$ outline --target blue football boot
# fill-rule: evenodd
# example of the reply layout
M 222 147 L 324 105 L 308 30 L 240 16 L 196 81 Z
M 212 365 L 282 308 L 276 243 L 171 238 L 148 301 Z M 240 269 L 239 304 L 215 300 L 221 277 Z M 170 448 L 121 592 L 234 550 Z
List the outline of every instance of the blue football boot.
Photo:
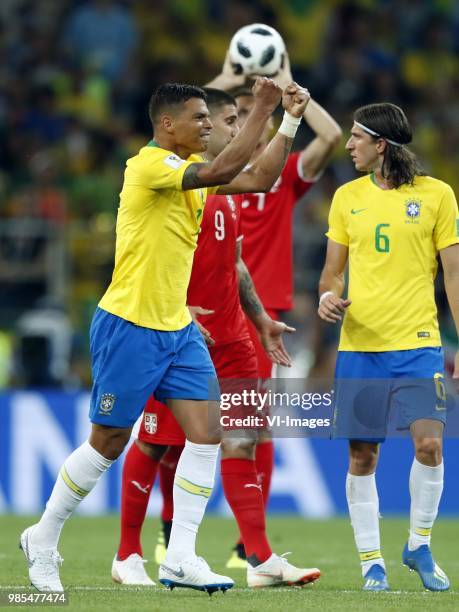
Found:
M 409 569 L 418 573 L 425 588 L 431 591 L 444 591 L 450 589 L 450 582 L 447 576 L 436 563 L 433 558 L 431 551 L 428 545 L 423 545 L 414 551 L 410 551 L 406 543 L 402 556 L 402 561 Z
M 370 568 L 364 578 L 365 582 L 362 590 L 369 591 L 388 591 L 389 587 L 387 579 L 385 570 L 382 566 L 378 564 L 373 564 Z

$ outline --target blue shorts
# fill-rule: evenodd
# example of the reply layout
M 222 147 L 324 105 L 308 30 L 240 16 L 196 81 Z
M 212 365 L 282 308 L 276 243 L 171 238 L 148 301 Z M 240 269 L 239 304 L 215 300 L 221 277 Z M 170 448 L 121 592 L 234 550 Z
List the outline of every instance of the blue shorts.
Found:
M 132 426 L 141 414 L 148 399 L 153 393 L 158 400 L 177 399 L 200 400 L 219 399 L 215 370 L 205 343 L 194 322 L 179 331 L 160 331 L 138 326 L 97 307 L 91 326 L 90 335 L 90 347 L 92 358 L 93 385 L 89 415 L 91 422 L 107 426 L 124 428 Z M 213 398 L 209 397 L 211 389 Z
M 409 430 L 411 424 L 420 419 L 428 419 L 446 423 L 446 392 L 444 382 L 444 357 L 441 347 L 382 352 L 357 352 L 339 351 L 335 371 L 335 381 L 333 434 L 334 438 L 345 438 L 373 442 L 382 442 L 387 435 Z

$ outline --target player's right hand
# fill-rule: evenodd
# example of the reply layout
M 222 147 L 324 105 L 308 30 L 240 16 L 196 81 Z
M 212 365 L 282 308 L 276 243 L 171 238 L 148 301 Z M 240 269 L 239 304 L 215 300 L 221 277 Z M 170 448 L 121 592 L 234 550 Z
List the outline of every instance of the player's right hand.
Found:
M 318 314 L 320 318 L 329 323 L 335 323 L 341 320 L 346 308 L 351 304 L 351 300 L 338 297 L 331 293 L 323 298 L 318 308 Z
M 246 81 L 246 76 L 243 74 L 235 74 L 235 72 L 229 55 L 229 51 L 227 51 L 222 69 L 222 72 L 211 82 L 215 82 L 215 87 L 227 91 L 244 85 Z
M 296 329 L 288 326 L 282 322 L 273 320 L 267 316 L 261 324 L 260 328 L 258 329 L 261 343 L 267 354 L 273 363 L 287 367 L 291 367 L 292 363 L 291 358 L 285 348 L 282 337 L 284 333 L 292 333 L 296 331 Z
M 211 333 L 198 321 L 197 317 L 212 314 L 216 311 L 205 309 L 199 306 L 188 306 L 189 311 L 194 323 L 195 323 L 203 337 L 207 345 L 211 346 L 215 345 L 215 342 L 211 335 Z
M 271 113 L 277 108 L 282 96 L 282 89 L 270 78 L 258 76 L 255 81 L 252 90 L 256 105 L 263 108 Z

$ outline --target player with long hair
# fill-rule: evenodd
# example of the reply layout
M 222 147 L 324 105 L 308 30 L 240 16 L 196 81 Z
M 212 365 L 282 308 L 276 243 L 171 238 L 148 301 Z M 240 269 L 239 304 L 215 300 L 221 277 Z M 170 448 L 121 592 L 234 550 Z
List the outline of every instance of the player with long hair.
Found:
M 434 283 L 439 255 L 443 267 L 446 292 L 457 331 L 459 327 L 459 226 L 457 204 L 451 186 L 424 174 L 415 155 L 406 147 L 412 141 L 412 129 L 402 109 L 388 102 L 361 107 L 355 111 L 353 127 L 346 147 L 357 170 L 366 175 L 342 186 L 336 192 L 330 209 L 327 254 L 320 282 L 319 317 L 330 323 L 343 322 L 336 366 L 335 415 L 336 436 L 349 438 L 350 461 L 346 484 L 346 495 L 357 548 L 360 556 L 365 590 L 380 591 L 389 589 L 380 543 L 378 494 L 375 479 L 379 450 L 389 409 L 396 410 L 396 428 L 410 430 L 415 452 L 409 480 L 411 499 L 409 538 L 402 555 L 403 563 L 418 573 L 425 588 L 435 592 L 449 589 L 449 580 L 433 559 L 430 548 L 431 532 L 437 514 L 443 487 L 442 437 L 446 416 L 443 355 L 434 296 Z M 343 298 L 345 266 L 350 268 L 347 296 Z M 457 352 L 453 377 L 459 378 L 459 356 Z

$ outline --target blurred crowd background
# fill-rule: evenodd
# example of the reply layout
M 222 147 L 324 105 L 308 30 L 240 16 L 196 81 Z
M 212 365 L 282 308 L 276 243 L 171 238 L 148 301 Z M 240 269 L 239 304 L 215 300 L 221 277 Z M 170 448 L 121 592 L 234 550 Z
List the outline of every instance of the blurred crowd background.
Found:
M 353 2 L 334 0 L 114 0 L 0 0 L 0 388 L 30 386 L 77 388 L 90 385 L 87 333 L 93 312 L 110 279 L 113 263 L 116 214 L 125 161 L 152 137 L 146 106 L 156 85 L 170 80 L 204 84 L 219 73 L 231 36 L 240 26 L 263 21 L 279 30 L 287 45 L 295 78 L 338 120 L 347 138 L 354 107 L 383 99 L 402 105 L 415 129 L 414 148 L 428 173 L 449 182 L 459 194 L 459 2 L 455 0 L 365 0 Z M 296 208 L 294 256 L 295 260 L 296 308 L 287 317 L 299 330 L 292 342 L 296 376 L 329 374 L 333 364 L 338 330 L 321 327 L 315 314 L 318 276 L 323 263 L 328 209 L 334 189 L 357 176 L 344 151 L 344 139 L 324 176 Z M 452 350 L 456 337 L 440 281 L 437 295 L 446 349 Z M 294 145 L 303 147 L 311 136 L 303 127 Z

